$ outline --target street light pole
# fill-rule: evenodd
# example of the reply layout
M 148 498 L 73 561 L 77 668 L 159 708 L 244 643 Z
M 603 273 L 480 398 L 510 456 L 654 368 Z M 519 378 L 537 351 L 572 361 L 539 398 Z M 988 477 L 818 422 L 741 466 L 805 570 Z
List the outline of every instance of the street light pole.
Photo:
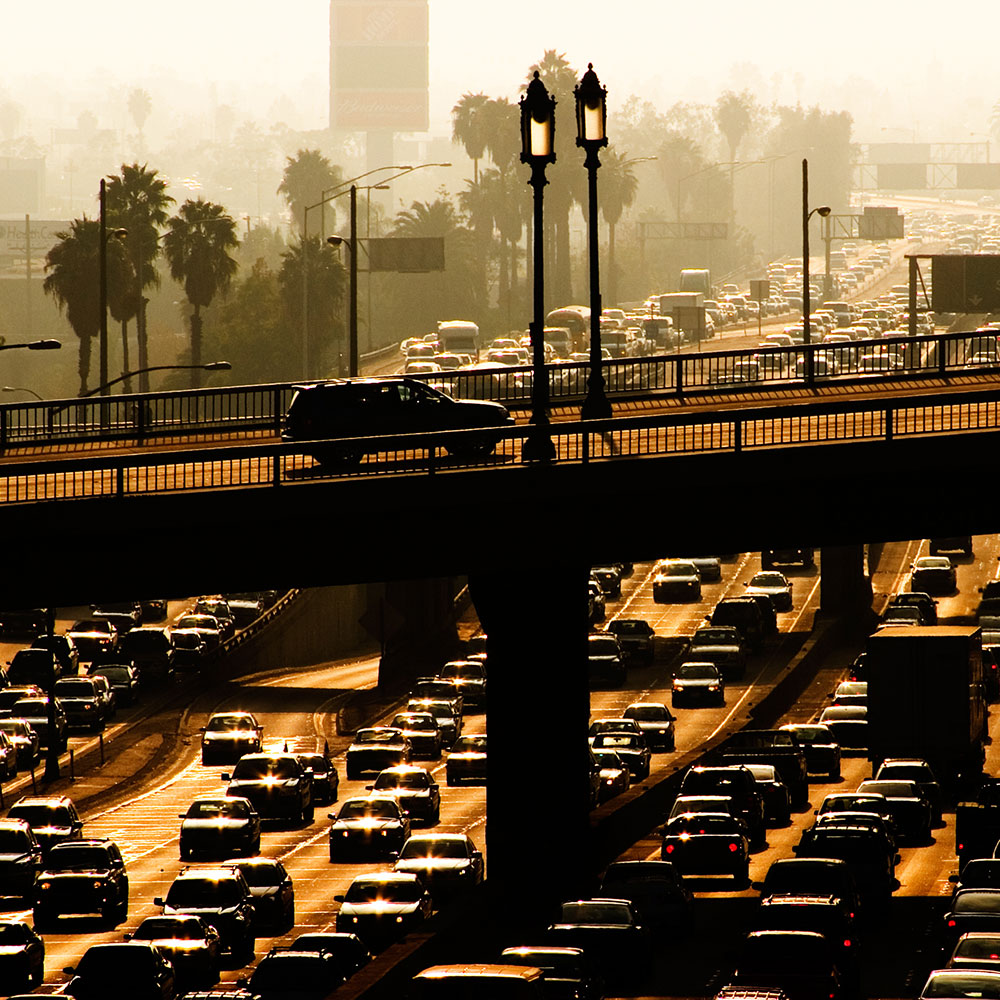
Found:
M 612 408 L 605 391 L 605 382 L 602 369 L 601 326 L 602 303 L 600 288 L 597 171 L 600 166 L 599 149 L 607 146 L 606 123 L 606 89 L 600 83 L 592 65 L 588 63 L 588 69 L 575 89 L 576 111 L 578 132 L 576 143 L 586 151 L 585 167 L 588 172 L 588 217 L 590 297 L 590 370 L 587 395 L 581 409 L 581 419 L 603 419 L 612 417 Z
M 99 194 L 99 315 L 100 319 L 99 334 L 99 376 L 101 384 L 107 383 L 108 374 L 108 341 L 107 318 L 107 281 L 106 180 L 102 177 L 100 181 Z
M 556 455 L 550 435 L 548 407 L 549 402 L 548 379 L 544 348 L 544 271 L 543 190 L 546 183 L 545 167 L 556 160 L 554 149 L 555 103 L 536 72 L 519 102 L 522 146 L 521 161 L 531 166 L 529 183 L 533 189 L 533 314 L 530 328 L 533 357 L 531 430 L 523 445 L 522 458 L 531 461 L 551 461 Z
M 811 341 L 810 306 L 810 273 L 809 222 L 813 213 L 825 218 L 832 212 L 829 206 L 823 206 L 810 210 L 808 206 L 808 158 L 802 158 L 802 223 L 803 245 L 803 343 L 806 348 L 805 363 L 806 382 L 811 384 L 813 380 L 813 355 L 809 347 Z

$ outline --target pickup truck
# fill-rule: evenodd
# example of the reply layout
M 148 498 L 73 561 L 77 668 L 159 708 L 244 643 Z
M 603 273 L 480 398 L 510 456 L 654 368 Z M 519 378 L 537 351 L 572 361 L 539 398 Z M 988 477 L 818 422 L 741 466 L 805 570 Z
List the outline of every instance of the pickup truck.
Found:
M 805 751 L 794 733 L 786 730 L 768 729 L 755 730 L 747 729 L 735 733 L 720 746 L 713 756 L 726 763 L 752 762 L 773 765 L 788 789 L 790 798 L 794 806 L 808 805 L 808 775 Z

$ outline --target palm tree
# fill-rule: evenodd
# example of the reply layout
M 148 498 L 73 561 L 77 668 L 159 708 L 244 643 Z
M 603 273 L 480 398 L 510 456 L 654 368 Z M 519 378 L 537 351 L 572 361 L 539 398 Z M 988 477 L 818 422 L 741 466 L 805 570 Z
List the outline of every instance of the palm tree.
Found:
M 756 110 L 756 103 L 750 91 L 744 91 L 738 94 L 727 90 L 717 100 L 714 111 L 714 115 L 717 126 L 726 139 L 729 148 L 730 172 L 730 218 L 734 216 L 734 207 L 732 201 L 736 155 L 739 146 L 751 126 Z
M 619 153 L 612 149 L 606 149 L 604 155 L 602 167 L 600 204 L 603 216 L 609 227 L 608 258 L 609 299 L 613 305 L 617 305 L 617 279 L 615 263 L 615 229 L 625 210 L 634 203 L 638 187 L 638 183 L 626 153 Z
M 453 140 L 463 145 L 474 166 L 473 184 L 479 184 L 479 161 L 483 156 L 488 145 L 490 137 L 487 118 L 483 113 L 491 102 L 483 93 L 475 94 L 465 93 L 452 109 Z
M 80 343 L 78 365 L 81 397 L 87 394 L 90 368 L 91 341 L 100 334 L 100 222 L 85 217 L 71 221 L 69 231 L 57 233 L 58 241 L 46 256 L 46 276 L 43 283 L 44 292 L 54 297 L 61 311 L 65 309 L 67 318 Z M 108 275 L 108 297 L 111 302 L 119 302 L 128 283 L 129 265 L 124 249 L 118 240 L 109 240 L 107 251 Z
M 166 193 L 167 182 L 144 165 L 122 165 L 120 176 L 110 176 L 107 188 L 107 212 L 112 225 L 124 228 L 128 231 L 127 246 L 136 278 L 135 311 L 137 332 L 138 366 L 141 371 L 149 366 L 146 308 L 148 301 L 143 293 L 147 287 L 159 288 L 161 278 L 154 262 L 159 253 L 160 233 L 168 218 L 168 206 L 174 203 L 174 199 Z M 148 373 L 144 372 L 139 377 L 140 391 L 149 391 Z M 127 356 L 127 333 L 123 325 L 123 346 Z
M 318 203 L 322 197 L 322 192 L 339 184 L 343 178 L 341 169 L 335 166 L 318 150 L 309 150 L 299 149 L 295 157 L 288 157 L 282 180 L 277 189 L 278 193 L 283 195 L 298 224 L 300 235 L 305 233 L 305 211 L 307 207 Z
M 136 126 L 140 139 L 140 148 L 144 145 L 143 129 L 152 109 L 152 98 L 144 88 L 134 88 L 128 95 L 128 110 Z
M 191 308 L 191 364 L 202 364 L 202 324 L 201 309 L 209 306 L 217 293 L 226 291 L 238 267 L 237 260 L 229 253 L 239 245 L 235 220 L 228 216 L 222 206 L 200 199 L 184 201 L 176 215 L 169 219 L 167 231 L 163 239 L 164 251 L 173 279 L 182 284 Z M 193 381 L 196 388 L 201 384 L 201 373 L 195 369 Z

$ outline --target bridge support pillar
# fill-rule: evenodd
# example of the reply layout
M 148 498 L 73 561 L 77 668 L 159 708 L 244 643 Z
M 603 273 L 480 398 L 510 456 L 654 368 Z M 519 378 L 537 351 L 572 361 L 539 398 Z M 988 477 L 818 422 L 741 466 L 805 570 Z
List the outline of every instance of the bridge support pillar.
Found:
M 552 905 L 586 891 L 588 883 L 589 797 L 587 737 L 589 701 L 587 658 L 587 565 L 529 564 L 518 555 L 508 570 L 469 576 L 470 593 L 487 636 L 489 768 L 487 806 L 488 881 L 497 904 L 507 901 L 523 914 L 525 905 L 535 907 L 535 914 L 549 916 Z
M 834 614 L 861 612 L 871 607 L 872 593 L 870 580 L 865 572 L 864 549 L 862 545 L 823 547 L 820 553 L 821 580 L 820 591 L 820 605 L 823 612 Z

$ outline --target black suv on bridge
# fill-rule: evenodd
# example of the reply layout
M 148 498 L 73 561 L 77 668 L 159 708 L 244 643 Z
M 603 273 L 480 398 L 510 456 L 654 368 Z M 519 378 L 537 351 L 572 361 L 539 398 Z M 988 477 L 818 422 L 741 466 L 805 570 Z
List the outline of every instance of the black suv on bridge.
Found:
M 124 861 L 116 842 L 106 839 L 64 841 L 53 846 L 46 856 L 44 865 L 36 880 L 33 907 L 34 926 L 39 930 L 50 927 L 57 917 L 67 914 L 99 914 L 104 920 L 117 924 L 126 920 L 128 911 L 129 885 Z

